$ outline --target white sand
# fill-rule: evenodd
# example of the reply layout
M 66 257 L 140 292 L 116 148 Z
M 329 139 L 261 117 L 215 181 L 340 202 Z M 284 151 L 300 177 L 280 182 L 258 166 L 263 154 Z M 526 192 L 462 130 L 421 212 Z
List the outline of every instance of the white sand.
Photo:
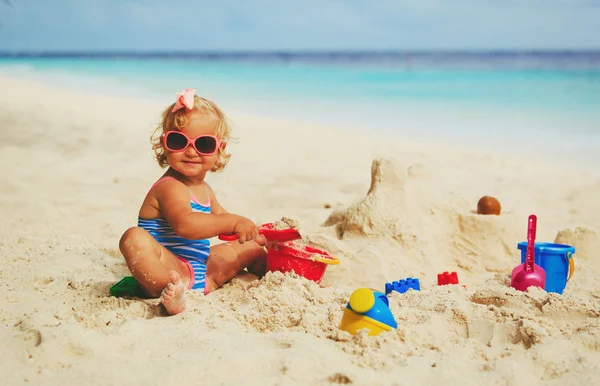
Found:
M 276 384 L 448 384 L 501 385 L 524 384 L 591 385 L 600 383 L 599 287 L 600 179 L 578 171 L 469 150 L 402 143 L 337 130 L 232 113 L 239 142 L 230 146 L 233 156 L 227 169 L 209 180 L 225 207 L 262 223 L 288 216 L 299 220 L 302 233 L 340 259 L 341 265 L 329 267 L 321 288 L 303 279 L 274 273 L 249 285 L 237 279 L 208 296 L 190 292 L 188 312 L 172 317 L 165 316 L 155 300 L 110 298 L 107 288 L 128 273 L 116 245 L 122 232 L 134 223 L 143 196 L 162 170 L 152 161 L 148 137 L 164 105 L 51 88 L 27 81 L 0 78 L 0 109 L 2 182 L 0 186 L 1 245 L 0 298 L 1 384 L 85 385 Z M 577 247 L 575 273 L 563 296 L 535 289 L 523 294 L 510 288 L 508 276 L 520 259 L 516 244 L 525 239 L 528 214 L 538 215 L 538 241 L 561 241 Z M 422 291 L 388 296 L 399 329 L 373 337 L 353 335 L 338 330 L 343 308 L 351 291 L 364 285 L 383 290 L 384 283 L 411 276 L 420 278 Z M 495 195 L 503 204 L 502 216 L 479 216 L 473 213 L 480 196 Z M 437 273 L 457 270 L 462 286 L 436 287 Z M 381 160 L 379 178 L 368 197 L 372 160 Z

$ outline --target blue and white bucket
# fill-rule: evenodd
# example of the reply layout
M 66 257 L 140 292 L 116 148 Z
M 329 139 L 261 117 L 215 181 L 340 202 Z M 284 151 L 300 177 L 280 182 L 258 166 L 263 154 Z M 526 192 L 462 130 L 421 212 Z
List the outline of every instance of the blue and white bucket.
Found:
M 534 251 L 534 259 L 535 263 L 543 268 L 546 273 L 546 280 L 545 291 L 562 294 L 568 281 L 574 273 L 574 264 L 573 255 L 575 252 L 575 248 L 569 245 L 543 242 L 535 242 Z M 518 243 L 518 248 L 521 252 L 521 264 L 525 263 L 527 248 L 527 241 Z

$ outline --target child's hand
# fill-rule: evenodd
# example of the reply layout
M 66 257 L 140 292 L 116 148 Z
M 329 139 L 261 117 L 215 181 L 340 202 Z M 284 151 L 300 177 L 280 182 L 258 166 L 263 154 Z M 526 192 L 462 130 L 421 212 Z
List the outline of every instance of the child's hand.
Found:
M 266 246 L 268 241 L 267 241 L 266 237 L 262 234 L 260 234 L 253 240 L 255 241 L 261 246 Z
M 237 235 L 239 243 L 242 244 L 248 241 L 254 240 L 258 235 L 258 226 L 252 221 L 246 218 L 242 217 L 234 226 L 233 233 Z

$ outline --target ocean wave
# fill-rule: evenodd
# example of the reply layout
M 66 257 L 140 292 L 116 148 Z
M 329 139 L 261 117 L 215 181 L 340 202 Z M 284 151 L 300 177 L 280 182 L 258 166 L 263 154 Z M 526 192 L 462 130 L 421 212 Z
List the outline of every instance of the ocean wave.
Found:
M 150 51 L 146 52 L 132 51 L 73 51 L 0 52 L 0 58 L 9 59 L 29 59 L 33 58 L 58 59 L 99 59 L 122 60 L 147 60 L 151 59 L 185 61 L 267 62 L 272 63 L 362 66 L 397 68 L 468 69 L 581 69 L 600 68 L 600 50 L 579 51 L 569 50 L 560 51 L 197 51 Z

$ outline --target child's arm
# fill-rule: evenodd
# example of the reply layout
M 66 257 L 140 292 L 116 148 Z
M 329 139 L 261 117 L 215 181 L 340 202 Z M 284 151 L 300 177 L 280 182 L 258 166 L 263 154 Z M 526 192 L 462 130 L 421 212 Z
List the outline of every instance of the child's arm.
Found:
M 229 214 L 221 205 L 218 201 L 214 192 L 210 186 L 204 181 L 207 187 L 211 204 L 211 213 L 219 215 L 220 214 Z M 259 236 L 252 238 L 260 245 L 265 245 L 267 240 L 261 235 L 257 235 Z M 238 233 L 239 240 L 243 243 L 245 239 L 246 240 L 251 240 L 251 238 L 242 239 Z M 257 229 L 258 232 L 258 228 Z
M 212 214 L 193 212 L 190 205 L 190 194 L 188 188 L 183 184 L 174 180 L 170 180 L 157 185 L 153 190 L 159 206 L 160 210 L 173 229 L 176 234 L 187 239 L 204 239 L 214 237 L 220 234 L 229 234 L 233 233 L 237 234 L 241 242 L 252 239 L 256 236 L 258 230 L 255 224 L 250 220 L 241 216 L 227 213 Z
M 219 214 L 228 213 L 221 205 L 218 201 L 214 192 L 210 186 L 205 182 L 204 182 L 207 188 L 211 205 L 211 213 L 214 214 Z

